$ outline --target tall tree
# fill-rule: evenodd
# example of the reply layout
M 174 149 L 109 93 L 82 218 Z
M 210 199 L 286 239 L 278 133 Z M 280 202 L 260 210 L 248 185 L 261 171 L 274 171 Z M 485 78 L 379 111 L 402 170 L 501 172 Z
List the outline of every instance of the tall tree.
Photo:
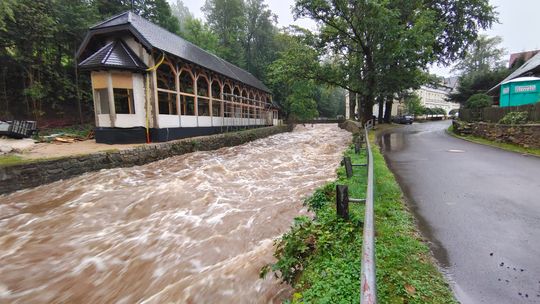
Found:
M 103 16 L 111 16 L 125 11 L 130 10 L 174 33 L 180 33 L 180 25 L 178 20 L 172 13 L 171 8 L 167 0 L 94 0 L 94 4 L 97 8 L 100 15 Z
M 245 7 L 246 30 L 244 44 L 245 57 L 247 70 L 260 79 L 264 79 L 266 67 L 276 58 L 275 48 L 273 45 L 274 41 L 274 37 L 277 31 L 275 25 L 276 17 L 268 8 L 263 0 L 247 0 Z
M 13 4 L 13 0 L 2 0 L 4 1 L 0 1 L 0 31 L 4 31 L 5 27 L 6 19 L 12 19 L 13 17 L 13 12 L 12 8 Z
M 509 69 L 503 67 L 496 69 L 483 72 L 476 72 L 462 75 L 459 79 L 458 86 L 455 92 L 451 93 L 448 98 L 449 100 L 463 104 L 473 95 L 486 92 L 497 85 L 511 73 L 512 73 L 513 69 Z M 493 95 L 498 95 L 499 91 L 495 91 Z
M 241 67 L 245 67 L 245 59 L 242 44 L 245 39 L 245 26 L 246 22 L 245 15 L 245 8 L 243 0 L 206 0 L 205 4 L 202 8 L 209 26 L 219 38 L 220 48 L 219 56 L 226 60 Z
M 178 19 L 179 23 L 179 27 L 180 33 L 184 33 L 186 29 L 186 25 L 190 20 L 194 18 L 193 14 L 190 11 L 188 7 L 184 5 L 183 1 L 179 0 L 175 0 L 177 1 L 171 5 L 171 9 L 172 15 L 173 15 Z
M 35 1 L 25 0 L 21 0 L 16 2 L 13 8 L 13 14 L 14 18 L 6 23 L 7 32 L 5 36 L 4 44 L 4 50 L 15 65 L 12 67 L 17 67 L 20 69 L 15 73 L 21 76 L 22 83 L 21 94 L 26 105 L 26 114 L 37 120 L 43 113 L 43 102 L 46 96 L 50 93 L 51 88 L 45 85 L 48 78 L 46 76 L 50 71 L 48 63 L 54 60 L 53 54 L 50 50 L 50 43 L 57 31 L 56 21 L 53 17 L 53 2 L 45 0 Z
M 485 35 L 480 35 L 477 40 L 470 45 L 464 58 L 458 61 L 453 70 L 461 72 L 462 74 L 479 73 L 484 73 L 499 68 L 503 67 L 502 57 L 505 53 L 504 49 L 500 47 L 503 38 L 497 36 L 493 37 L 489 37 Z
M 207 51 L 215 54 L 219 54 L 219 40 L 217 35 L 211 30 L 207 24 L 203 23 L 200 19 L 194 18 L 188 18 L 183 25 L 185 29 L 181 32 L 181 36 L 185 39 Z
M 295 16 L 313 18 L 320 26 L 319 43 L 324 52 L 320 56 L 327 56 L 328 52 L 343 58 L 337 66 L 342 71 L 322 76 L 322 80 L 339 85 L 360 95 L 360 115 L 364 121 L 371 118 L 374 99 L 382 90 L 381 84 L 390 72 L 406 75 L 410 71 L 414 72 L 418 69 L 425 69 L 427 64 L 435 61 L 447 63 L 462 57 L 469 44 L 475 40 L 479 30 L 489 27 L 496 19 L 493 7 L 485 0 L 450 1 L 420 0 L 376 0 L 351 2 L 346 0 L 324 1 L 296 0 L 295 9 Z M 385 68 L 389 62 L 396 62 L 394 69 Z

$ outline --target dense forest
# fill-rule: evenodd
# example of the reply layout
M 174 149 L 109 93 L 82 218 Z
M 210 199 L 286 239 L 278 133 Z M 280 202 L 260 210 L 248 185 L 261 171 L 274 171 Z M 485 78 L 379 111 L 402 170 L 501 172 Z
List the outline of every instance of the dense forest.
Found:
M 150 0 L 3 0 L 0 4 L 0 119 L 29 118 L 40 120 L 55 118 L 90 121 L 93 117 L 88 75 L 77 71 L 74 55 L 89 26 L 122 11 L 131 10 L 226 60 L 247 70 L 269 86 L 287 118 L 333 117 L 344 112 L 343 100 L 346 90 L 351 96 L 351 111 L 358 104 L 357 117 L 364 121 L 371 118 L 374 103 L 385 105 L 390 110 L 392 102 L 431 79 L 426 67 L 435 63 L 446 65 L 464 58 L 481 30 L 489 28 L 498 18 L 488 0 L 443 1 L 439 0 L 412 0 L 326 1 L 296 0 L 292 10 L 295 17 L 313 19 L 317 25 L 316 31 L 295 27 L 278 28 L 275 17 L 263 0 L 206 0 L 202 9 L 206 20 L 196 19 L 181 1 Z
M 46 123 L 54 121 L 64 124 L 93 121 L 93 108 L 88 72 L 79 73 L 76 66 L 75 53 L 90 26 L 126 10 L 131 10 L 208 51 L 247 70 L 267 84 L 274 93 L 274 100 L 279 103 L 283 111 L 289 118 L 332 117 L 344 112 L 344 90 L 336 86 L 290 78 L 280 73 L 279 68 L 275 64 L 292 45 L 299 41 L 284 28 L 279 29 L 276 24 L 276 16 L 268 9 L 263 0 L 206 0 L 203 10 L 209 22 L 195 18 L 182 1 L 170 3 L 165 0 L 2 0 L 0 4 L 0 119 L 31 119 Z

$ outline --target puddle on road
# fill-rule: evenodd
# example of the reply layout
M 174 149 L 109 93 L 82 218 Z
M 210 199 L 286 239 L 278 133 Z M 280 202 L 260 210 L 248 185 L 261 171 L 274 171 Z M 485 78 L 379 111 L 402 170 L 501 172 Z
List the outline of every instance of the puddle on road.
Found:
M 425 237 L 429 240 L 428 244 L 431 250 L 438 261 L 442 271 L 445 272 L 449 269 L 450 263 L 448 255 L 446 250 L 438 240 L 434 236 L 434 232 L 431 227 L 419 212 L 417 203 L 412 198 L 411 190 L 406 183 L 403 182 L 404 178 L 397 169 L 403 163 L 407 164 L 411 161 L 394 161 L 391 156 L 393 154 L 402 150 L 406 147 L 406 135 L 415 135 L 420 132 L 416 130 L 407 130 L 405 133 L 403 129 L 397 129 L 381 135 L 378 137 L 378 142 L 382 152 L 389 167 L 394 174 L 404 194 L 407 205 L 415 217 L 418 228 Z
M 382 152 L 395 152 L 399 151 L 403 149 L 405 145 L 404 134 L 400 132 L 396 133 L 387 133 L 380 136 L 378 141 Z

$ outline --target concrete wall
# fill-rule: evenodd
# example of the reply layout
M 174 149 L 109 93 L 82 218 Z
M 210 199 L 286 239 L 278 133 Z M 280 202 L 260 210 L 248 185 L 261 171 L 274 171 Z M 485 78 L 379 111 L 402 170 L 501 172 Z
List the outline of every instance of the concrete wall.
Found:
M 0 167 L 0 194 L 3 194 L 26 188 L 33 187 L 82 174 L 88 172 L 111 168 L 141 165 L 169 157 L 197 151 L 205 151 L 218 149 L 223 147 L 240 145 L 253 140 L 292 130 L 292 126 L 275 126 L 231 133 L 227 133 L 209 136 L 190 138 L 162 143 L 143 145 L 132 149 L 108 152 L 102 152 L 80 156 L 75 156 L 26 164 Z
M 481 122 L 471 123 L 460 121 L 454 121 L 453 124 L 454 132 L 461 135 L 472 135 L 495 141 L 514 144 L 528 148 L 540 148 L 540 124 L 508 125 L 497 124 Z

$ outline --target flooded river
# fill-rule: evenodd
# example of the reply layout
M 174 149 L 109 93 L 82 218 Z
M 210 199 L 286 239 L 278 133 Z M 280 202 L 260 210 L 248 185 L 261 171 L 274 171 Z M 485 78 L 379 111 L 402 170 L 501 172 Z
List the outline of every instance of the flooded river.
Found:
M 295 132 L 276 135 L 240 146 L 179 156 L 137 167 L 104 170 L 0 197 L 0 303 L 267 303 L 278 302 L 289 294 L 289 288 L 270 276 L 263 280 L 258 277 L 260 268 L 273 260 L 273 240 L 288 230 L 294 217 L 306 212 L 301 201 L 316 188 L 333 179 L 343 151 L 352 136 L 335 125 L 296 127 Z

